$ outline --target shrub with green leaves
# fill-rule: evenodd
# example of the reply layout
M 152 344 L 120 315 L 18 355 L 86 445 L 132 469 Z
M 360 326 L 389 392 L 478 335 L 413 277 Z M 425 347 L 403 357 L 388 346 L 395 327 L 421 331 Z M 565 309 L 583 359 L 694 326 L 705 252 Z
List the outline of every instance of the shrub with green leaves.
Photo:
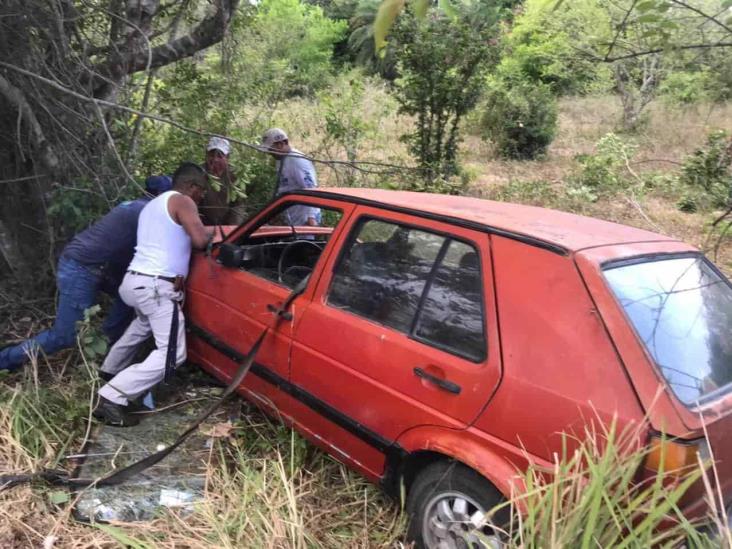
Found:
M 494 143 L 499 154 L 504 157 L 522 159 L 533 159 L 545 153 L 556 132 L 558 112 L 556 99 L 548 85 L 517 80 L 491 79 L 486 94 L 481 122 L 483 138 Z
M 605 64 L 599 63 L 587 56 L 577 55 L 577 44 L 588 40 L 587 28 L 610 27 L 607 16 L 597 2 L 585 0 L 559 3 L 554 0 L 526 0 L 512 27 L 502 40 L 502 57 L 497 72 L 501 77 L 545 84 L 557 95 L 587 94 L 608 91 L 612 86 L 610 68 Z
M 436 9 L 425 18 L 419 18 L 410 13 L 401 15 L 393 34 L 398 45 L 396 53 L 401 77 L 396 81 L 395 94 L 400 106 L 400 112 L 413 116 L 415 120 L 415 129 L 402 137 L 418 161 L 424 177 L 428 181 L 447 179 L 458 173 L 457 149 L 460 138 L 460 125 L 464 117 L 476 104 L 479 98 L 484 70 L 496 61 L 497 53 L 495 43 L 500 19 L 506 15 L 506 10 L 500 6 L 487 5 L 482 3 L 461 3 L 459 12 L 449 14 Z
M 636 151 L 638 146 L 610 132 L 598 141 L 595 154 L 578 155 L 576 158 L 580 167 L 579 171 L 571 176 L 569 181 L 572 187 L 580 189 L 584 187 L 598 195 L 610 195 L 629 187 L 632 182 L 628 170 L 628 166 Z
M 220 50 L 209 49 L 204 58 L 182 61 L 161 71 L 155 79 L 150 101 L 159 113 L 187 127 L 229 136 L 247 142 L 257 142 L 265 129 L 271 125 L 272 106 L 296 96 L 311 96 L 328 85 L 333 73 L 333 46 L 345 37 L 347 23 L 326 18 L 321 8 L 300 0 L 264 0 L 256 3 L 242 3 L 238 17 L 233 20 L 230 35 Z M 183 159 L 203 163 L 208 137 L 185 132 L 146 120 L 143 127 L 136 173 L 143 177 L 152 173 L 171 173 Z M 230 161 L 237 178 L 235 191 L 240 196 L 246 196 L 258 203 L 271 196 L 274 174 L 266 157 L 259 153 L 252 153 L 234 145 Z M 245 107 L 261 106 L 258 112 L 247 119 Z
M 673 104 L 684 105 L 690 105 L 710 98 L 709 88 L 711 87 L 710 76 L 706 71 L 675 71 L 668 74 L 660 85 L 659 90 L 662 97 L 667 101 Z
M 701 206 L 724 207 L 729 204 L 732 191 L 732 139 L 727 132 L 721 130 L 712 132 L 708 135 L 706 146 L 698 149 L 685 159 L 680 176 L 680 182 L 690 188 L 703 190 L 707 198 L 707 204 L 700 204 Z

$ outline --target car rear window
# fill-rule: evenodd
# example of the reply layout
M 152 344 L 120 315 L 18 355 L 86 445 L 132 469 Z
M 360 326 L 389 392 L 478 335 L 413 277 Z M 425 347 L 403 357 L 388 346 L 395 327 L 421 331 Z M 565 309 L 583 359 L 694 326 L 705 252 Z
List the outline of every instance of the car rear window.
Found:
M 713 394 L 722 392 L 732 381 L 732 286 L 702 256 L 687 256 L 611 265 L 605 269 L 604 274 L 615 294 L 675 395 L 687 406 L 713 398 Z

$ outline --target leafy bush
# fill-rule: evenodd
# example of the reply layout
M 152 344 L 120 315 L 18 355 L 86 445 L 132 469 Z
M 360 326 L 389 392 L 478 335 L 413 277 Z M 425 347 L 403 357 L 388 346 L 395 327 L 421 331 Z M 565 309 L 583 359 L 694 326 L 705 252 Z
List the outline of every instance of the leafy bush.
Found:
M 298 0 L 264 0 L 257 3 L 244 3 L 240 9 L 242 13 L 234 19 L 229 40 L 221 51 L 209 49 L 204 59 L 182 61 L 161 71 L 154 85 L 150 103 L 159 105 L 158 111 L 187 127 L 226 135 L 248 142 L 257 141 L 271 121 L 268 117 L 272 105 L 294 96 L 314 94 L 330 82 L 333 69 L 332 60 L 334 44 L 345 37 L 347 23 L 327 18 L 320 7 Z M 143 124 L 143 134 L 136 173 L 142 176 L 173 171 L 181 160 L 203 161 L 206 137 L 185 132 L 146 120 Z M 256 194 L 256 201 L 261 201 L 266 192 L 260 192 L 265 178 L 272 178 L 270 163 L 249 152 L 234 146 L 231 162 L 237 177 L 236 193 L 243 195 Z M 263 105 L 262 112 L 251 121 L 242 120 L 245 105 Z
M 70 186 L 55 186 L 51 194 L 48 209 L 48 213 L 55 225 L 61 238 L 68 238 L 81 231 L 108 212 L 113 207 L 124 200 L 137 198 L 142 195 L 142 189 L 144 189 L 144 182 L 140 181 L 136 184 L 129 182 L 121 188 L 116 190 L 103 188 L 96 182 L 82 179 L 76 181 Z
M 708 73 L 704 72 L 676 71 L 667 75 L 662 83 L 659 90 L 662 97 L 673 104 L 685 105 L 689 105 L 709 98 L 709 91 L 710 81 Z
M 318 102 L 324 109 L 323 117 L 324 121 L 324 147 L 329 150 L 334 147 L 341 148 L 348 160 L 352 161 L 356 160 L 360 146 L 366 137 L 372 133 L 375 127 L 374 121 L 364 118 L 362 105 L 364 98 L 366 81 L 358 71 L 354 70 L 338 79 L 336 84 L 317 95 Z
M 685 159 L 680 178 L 680 182 L 692 189 L 702 189 L 708 197 L 708 205 L 715 207 L 724 207 L 729 204 L 732 191 L 732 140 L 727 132 L 719 130 L 709 133 L 707 140 L 706 147 L 698 149 Z
M 509 32 L 502 41 L 503 53 L 498 72 L 502 77 L 546 84 L 557 95 L 583 94 L 608 91 L 612 87 L 609 67 L 586 56 L 577 55 L 577 43 L 581 40 L 587 40 L 587 35 L 577 36 L 579 29 L 608 25 L 606 16 L 595 2 L 566 2 L 561 5 L 553 1 L 541 0 L 527 0 Z
M 526 81 L 508 81 L 501 79 L 494 79 L 489 83 L 481 123 L 484 139 L 492 141 L 501 155 L 509 158 L 532 159 L 545 153 L 547 148 L 553 139 L 557 128 L 557 102 L 548 85 L 539 83 L 533 84 Z
M 570 184 L 577 189 L 585 187 L 598 195 L 610 195 L 628 187 L 633 181 L 629 178 L 628 167 L 629 163 L 635 154 L 637 147 L 633 144 L 625 141 L 615 134 L 609 133 L 600 139 L 596 146 L 596 154 L 580 155 L 576 158 L 580 166 L 580 171 L 570 177 Z
M 402 137 L 417 160 L 426 180 L 448 179 L 458 173 L 457 152 L 460 125 L 464 116 L 475 106 L 480 95 L 483 70 L 495 61 L 497 50 L 493 44 L 498 31 L 497 24 L 504 11 L 499 7 L 491 7 L 478 3 L 464 3 L 459 13 L 449 14 L 435 10 L 428 18 L 420 19 L 409 13 L 401 16 L 393 35 L 398 45 L 396 53 L 401 76 L 395 83 L 396 97 L 400 104 L 400 111 L 415 118 L 416 129 Z
M 251 25 L 246 24 L 238 38 L 242 46 L 237 53 L 241 58 L 233 62 L 239 65 L 238 74 L 244 82 L 253 77 L 257 79 L 267 78 L 278 83 L 279 87 L 289 95 L 299 95 L 310 94 L 327 84 L 332 71 L 332 59 L 334 45 L 345 38 L 347 22 L 333 20 L 325 16 L 321 8 L 300 0 L 264 0 L 258 4 L 257 12 Z

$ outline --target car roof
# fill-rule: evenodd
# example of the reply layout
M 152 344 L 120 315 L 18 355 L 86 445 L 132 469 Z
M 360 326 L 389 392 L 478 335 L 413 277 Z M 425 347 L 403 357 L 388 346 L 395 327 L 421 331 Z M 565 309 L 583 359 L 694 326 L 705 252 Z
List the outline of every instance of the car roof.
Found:
M 443 218 L 451 222 L 457 221 L 465 225 L 477 225 L 489 231 L 551 249 L 560 253 L 573 252 L 593 247 L 642 242 L 660 242 L 679 241 L 674 238 L 641 229 L 588 217 L 540 207 L 493 201 L 471 197 L 365 188 L 325 188 L 295 194 L 329 195 L 333 198 L 413 213 L 432 218 Z

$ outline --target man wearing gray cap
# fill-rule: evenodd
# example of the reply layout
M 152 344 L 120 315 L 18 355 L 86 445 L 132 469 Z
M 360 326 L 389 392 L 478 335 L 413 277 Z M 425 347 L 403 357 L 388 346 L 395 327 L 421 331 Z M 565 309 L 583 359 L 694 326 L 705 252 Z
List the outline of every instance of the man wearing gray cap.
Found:
M 306 189 L 312 189 L 318 187 L 316 174 L 313 164 L 303 153 L 291 147 L 286 133 L 281 128 L 270 128 L 263 136 L 261 142 L 261 148 L 266 152 L 274 156 L 277 162 L 277 184 L 275 195 Z M 320 224 L 321 218 L 320 208 L 298 205 L 288 208 L 283 214 L 287 223 L 293 226 L 316 225 Z
M 229 161 L 231 146 L 229 141 L 222 137 L 215 136 L 210 138 L 206 148 L 206 159 L 203 167 L 211 178 L 212 182 L 206 195 L 199 206 L 200 215 L 204 225 L 237 225 L 242 222 L 246 214 L 244 202 L 235 186 L 236 177 L 231 168 Z

